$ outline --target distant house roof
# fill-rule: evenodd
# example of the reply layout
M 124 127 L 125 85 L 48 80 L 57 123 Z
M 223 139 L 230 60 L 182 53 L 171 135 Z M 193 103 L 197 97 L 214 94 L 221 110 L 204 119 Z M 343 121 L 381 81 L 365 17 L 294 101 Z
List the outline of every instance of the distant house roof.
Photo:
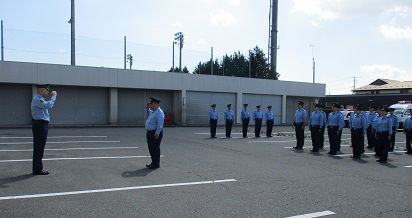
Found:
M 368 85 L 357 88 L 351 91 L 353 91 L 354 92 L 359 91 L 363 91 L 382 90 L 393 90 L 408 89 L 412 89 L 412 81 L 401 81 L 386 79 L 377 79 Z

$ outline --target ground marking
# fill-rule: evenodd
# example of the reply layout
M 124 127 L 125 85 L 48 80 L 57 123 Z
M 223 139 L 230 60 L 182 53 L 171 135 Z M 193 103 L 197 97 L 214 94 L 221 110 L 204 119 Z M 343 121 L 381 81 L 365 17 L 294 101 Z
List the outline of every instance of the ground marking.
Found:
M 411 166 L 404 166 L 407 168 L 412 168 L 412 164 Z
M 120 149 L 136 149 L 139 147 L 98 147 L 96 148 L 69 148 L 49 149 L 45 149 L 45 151 L 59 151 L 76 150 L 103 150 Z M 29 151 L 33 151 L 33 149 L 19 149 L 17 150 L 0 150 L 0 152 L 12 152 Z
M 312 218 L 325 216 L 337 214 L 331 211 L 327 210 L 325 211 L 312 213 L 306 214 L 296 216 L 286 217 L 289 218 Z
M 354 154 L 341 154 L 339 155 L 332 155 L 335 156 L 343 157 L 346 156 L 350 156 Z M 390 154 L 397 153 L 406 153 L 406 151 L 395 151 L 391 152 L 387 152 Z M 371 155 L 376 154 L 374 152 L 372 153 L 364 153 L 364 155 Z
M 88 190 L 80 191 L 62 192 L 56 193 L 38 194 L 28 195 L 10 196 L 0 197 L 0 200 L 7 200 L 22 199 L 39 198 L 43 197 L 62 196 L 72 195 L 85 194 L 93 193 L 110 192 L 118 191 L 131 190 L 145 189 L 156 188 L 168 187 L 187 186 L 195 185 L 210 184 L 224 183 L 229 182 L 234 182 L 238 180 L 232 179 L 226 179 L 224 180 L 220 180 L 202 181 L 198 182 L 178 183 L 167 184 L 153 185 L 142 186 L 126 187 L 118 188 L 102 189 Z
M 347 144 L 342 144 L 341 147 L 348 147 L 351 145 Z M 313 148 L 313 146 L 304 146 L 301 148 Z M 285 147 L 283 148 L 287 148 L 290 149 L 294 147 Z M 327 146 L 323 147 L 326 148 L 326 147 Z
M 147 158 L 151 156 L 117 156 L 115 157 L 88 157 L 70 158 L 46 158 L 41 160 L 46 161 L 52 160 L 50 161 L 57 160 L 83 160 L 102 159 L 118 159 L 137 158 Z M 0 163 L 15 162 L 23 162 L 34 161 L 31 159 L 18 159 L 16 160 L 0 160 Z M 161 157 L 164 157 L 162 154 Z
M 48 138 L 50 139 L 51 138 L 107 138 L 107 136 L 49 136 Z M 5 137 L 0 137 L 0 139 L 18 139 L 33 138 L 32 136 L 28 137 L 17 137 L 13 136 L 7 137 L 9 136 L 3 136 Z
M 46 144 L 61 144 L 78 143 L 120 143 L 120 141 L 64 141 L 62 142 L 46 142 Z M 0 143 L 0 145 L 10 145 L 27 144 L 33 144 L 33 142 L 9 142 L 7 143 Z

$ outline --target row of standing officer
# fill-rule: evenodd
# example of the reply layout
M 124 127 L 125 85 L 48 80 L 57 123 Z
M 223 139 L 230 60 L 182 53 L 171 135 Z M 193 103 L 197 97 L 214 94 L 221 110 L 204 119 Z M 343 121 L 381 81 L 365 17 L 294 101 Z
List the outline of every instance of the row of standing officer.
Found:
M 253 114 L 253 118 L 255 125 L 255 137 L 258 138 L 260 137 L 261 127 L 263 118 L 265 118 L 267 127 L 266 133 L 267 137 L 272 137 L 272 131 L 274 123 L 274 115 L 272 110 L 272 106 L 267 106 L 268 110 L 264 116 L 260 109 L 260 105 L 256 105 L 256 110 Z M 224 113 L 224 117 L 226 133 L 226 137 L 229 138 L 231 137 L 231 131 L 235 118 L 234 113 L 231 109 L 231 104 L 227 104 L 227 109 Z M 216 109 L 216 103 L 210 106 L 212 108 L 209 112 L 208 120 L 210 125 L 211 138 L 216 138 L 216 130 L 218 118 L 218 112 Z M 250 114 L 248 110 L 248 104 L 243 104 L 244 108 L 241 113 L 242 127 L 243 138 L 247 138 L 248 126 L 250 122 Z

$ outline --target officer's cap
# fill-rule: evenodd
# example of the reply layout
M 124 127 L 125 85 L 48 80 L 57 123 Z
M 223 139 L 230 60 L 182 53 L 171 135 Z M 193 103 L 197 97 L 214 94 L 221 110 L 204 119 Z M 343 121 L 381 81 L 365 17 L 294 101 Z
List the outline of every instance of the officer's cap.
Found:
M 216 107 L 216 104 L 212 104 L 211 107 Z
M 363 110 L 363 105 L 361 104 L 357 104 L 354 108 L 357 110 Z
M 258 108 L 260 108 L 260 105 L 255 106 Z
M 249 105 L 247 104 L 243 104 L 244 107 L 247 107 Z
M 298 105 L 302 105 L 303 107 L 304 104 L 305 103 L 301 101 L 297 101 Z
M 370 104 L 369 109 L 374 108 L 372 109 L 376 109 L 377 108 L 373 105 L 371 105 Z
M 314 107 L 321 107 L 321 105 L 317 103 L 316 104 L 315 102 Z
M 161 101 L 160 100 L 156 98 L 150 97 L 150 103 L 160 103 Z
M 380 109 L 383 111 L 389 112 L 389 108 L 386 106 L 384 106 Z
M 272 106 L 270 105 L 266 108 L 272 108 Z
M 390 106 L 389 111 L 395 111 L 395 108 L 391 108 Z
M 50 90 L 49 87 L 51 85 L 47 84 L 39 84 L 35 86 L 38 88 L 45 88 L 48 92 Z
M 227 107 L 231 107 L 231 104 L 228 104 Z
M 335 104 L 337 103 L 333 104 L 333 107 L 340 108 L 341 108 L 343 107 L 339 104 Z

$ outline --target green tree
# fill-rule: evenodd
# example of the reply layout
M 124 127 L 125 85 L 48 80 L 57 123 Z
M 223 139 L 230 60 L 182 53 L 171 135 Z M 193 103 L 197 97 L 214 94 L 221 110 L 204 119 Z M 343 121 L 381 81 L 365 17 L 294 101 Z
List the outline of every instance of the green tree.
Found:
M 239 50 L 238 52 L 234 52 L 234 54 L 230 56 L 226 55 L 223 57 L 222 66 L 224 73 L 225 76 L 247 77 L 249 77 L 249 62 L 243 54 L 241 54 Z
M 205 74 L 210 75 L 211 73 L 211 60 L 208 61 L 204 63 L 199 62 L 199 63 L 195 68 L 193 72 L 193 74 Z M 219 63 L 217 59 L 213 62 L 213 75 L 222 75 L 222 71 Z
M 173 70 L 172 66 L 167 72 L 174 72 L 180 73 L 181 72 L 185 73 L 189 73 L 189 72 L 186 66 L 182 69 L 182 71 L 177 67 L 175 67 L 174 71 Z
M 274 70 L 270 69 L 270 65 L 268 63 L 266 56 L 263 51 L 257 45 L 254 49 L 249 51 L 250 52 L 251 68 L 251 77 L 253 78 L 274 79 L 278 79 L 279 75 L 277 72 L 275 76 Z

